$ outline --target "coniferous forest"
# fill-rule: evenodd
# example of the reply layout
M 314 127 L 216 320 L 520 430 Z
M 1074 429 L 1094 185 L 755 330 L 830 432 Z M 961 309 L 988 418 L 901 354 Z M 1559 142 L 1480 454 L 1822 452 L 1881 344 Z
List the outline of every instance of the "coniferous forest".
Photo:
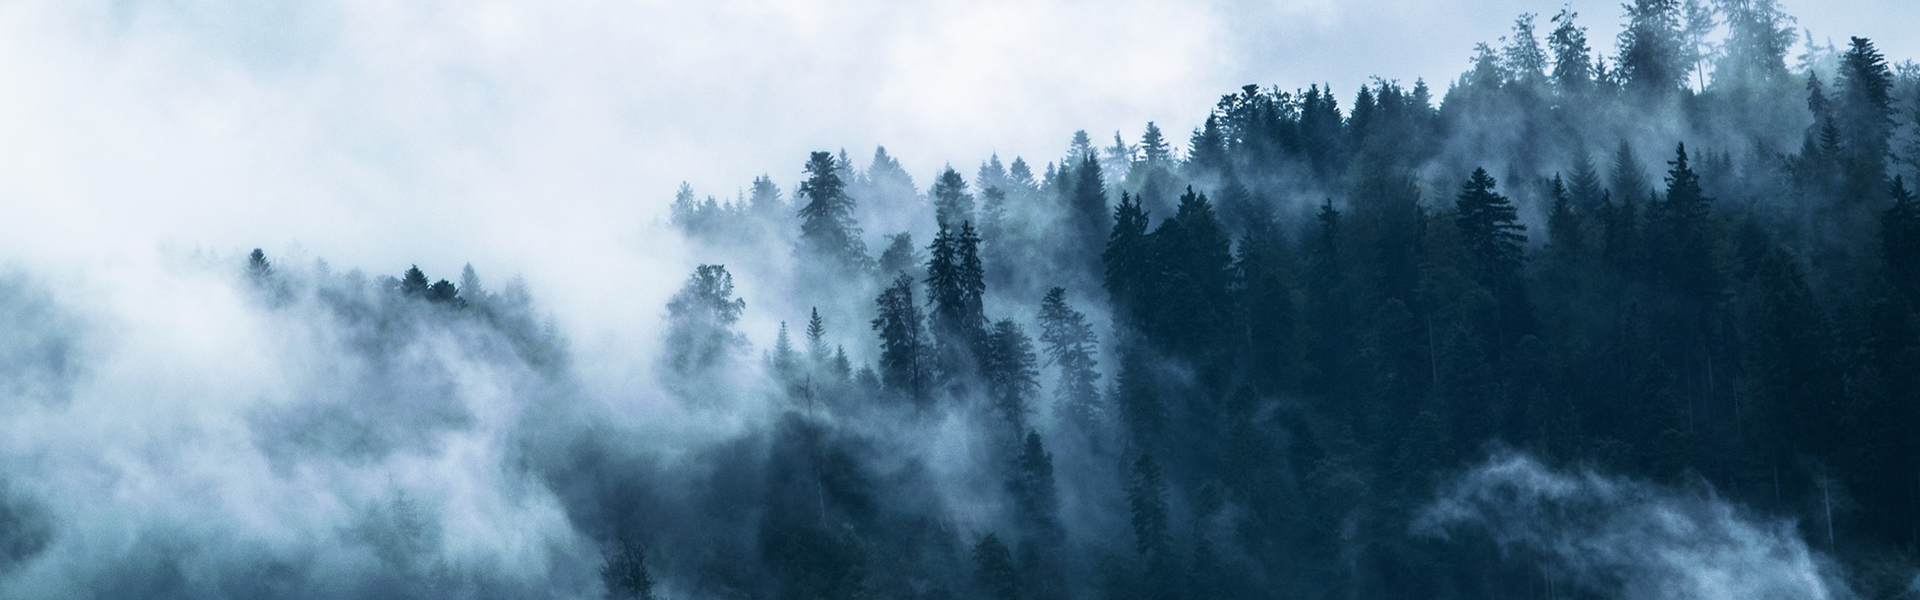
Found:
M 245 411 L 243 422 L 182 424 L 249 440 L 273 495 L 331 523 L 317 540 L 239 536 L 175 519 L 109 536 L 66 525 L 75 511 L 25 472 L 0 475 L 0 592 L 9 597 L 545 597 L 851 599 L 1897 598 L 1913 596 L 1920 565 L 1920 67 L 1882 55 L 1871 39 L 1808 40 L 1773 0 L 1632 0 L 1624 15 L 1520 14 L 1506 37 L 1477 47 L 1471 69 L 1448 82 L 1375 80 L 1363 87 L 1248 85 L 1195 110 L 1200 128 L 1074 135 L 1059 157 L 959 157 L 928 179 L 915 178 L 887 149 L 814 151 L 718 197 L 681 185 L 664 227 L 698 258 L 663 308 L 659 348 L 643 366 L 659 392 L 596 387 L 577 374 L 584 358 L 524 282 L 495 285 L 478 273 L 373 275 L 263 253 L 208 261 L 282 343 L 311 345 L 334 357 L 284 377 L 307 391 Z M 10 346 L 0 360 L 24 430 L 58 424 L 58 411 L 87 388 L 89 343 L 63 334 L 77 320 L 40 281 L 0 280 Z M 366 469 L 398 460 L 474 475 L 466 484 L 507 490 L 478 503 L 430 493 L 437 479 L 362 482 L 358 500 L 310 500 L 306 486 L 365 479 Z M 111 566 L 79 568 L 82 556 L 112 556 Z M 644 427 L 611 424 L 604 415 L 637 415 Z M 1594 51 L 1597 36 L 1613 36 L 1616 54 Z

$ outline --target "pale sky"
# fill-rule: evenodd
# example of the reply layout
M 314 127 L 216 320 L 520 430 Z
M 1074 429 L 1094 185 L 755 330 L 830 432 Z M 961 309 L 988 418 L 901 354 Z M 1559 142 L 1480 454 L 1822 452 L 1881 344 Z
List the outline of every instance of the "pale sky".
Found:
M 1295 87 L 1329 81 L 1347 104 L 1356 85 L 1375 75 L 1409 82 L 1424 76 L 1439 94 L 1467 65 L 1474 42 L 1496 41 L 1523 10 L 1548 17 L 1562 5 L 1549 1 L 1430 2 L 1423 0 L 958 0 L 469 1 L 323 0 L 271 3 L 248 0 L 18 0 L 0 5 L 0 228 L 0 255 L 31 262 L 158 246 L 227 252 L 296 247 L 345 265 L 387 269 L 410 262 L 449 276 L 465 260 L 514 272 L 556 268 L 584 253 L 659 250 L 638 239 L 684 179 L 703 194 L 730 196 L 763 172 L 790 189 L 809 150 L 845 148 L 863 163 L 875 144 L 886 144 L 924 185 L 947 160 L 969 173 L 989 152 L 1026 156 L 1037 167 L 1062 153 L 1072 130 L 1087 129 L 1102 143 L 1120 129 L 1130 140 L 1155 119 L 1180 144 L 1217 97 L 1247 82 Z M 1870 35 L 1895 62 L 1920 55 L 1920 1 L 1782 2 L 1819 38 Z M 1608 49 L 1619 25 L 1617 2 L 1575 2 L 1597 46 Z

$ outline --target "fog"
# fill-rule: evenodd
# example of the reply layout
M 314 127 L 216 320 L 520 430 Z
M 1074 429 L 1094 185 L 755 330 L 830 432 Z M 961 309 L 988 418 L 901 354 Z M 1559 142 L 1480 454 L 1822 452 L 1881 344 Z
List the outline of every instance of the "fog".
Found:
M 657 597 L 986 597 L 989 533 L 1011 546 L 1028 598 L 1127 597 L 1176 569 L 1200 598 L 1213 568 L 1218 592 L 1265 588 L 1321 597 L 1374 597 L 1368 575 L 1407 565 L 1475 573 L 1414 590 L 1501 590 L 1503 568 L 1553 581 L 1549 598 L 1856 598 L 1842 560 L 1878 561 L 1880 589 L 1912 566 L 1835 541 L 1832 497 L 1825 500 L 1827 544 L 1810 543 L 1805 488 L 1829 469 L 1807 450 L 1746 458 L 1774 469 L 1772 503 L 1751 479 L 1644 478 L 1582 463 L 1611 447 L 1564 452 L 1547 441 L 1516 451 L 1432 452 L 1432 485 L 1404 484 L 1423 455 L 1418 429 L 1443 396 L 1288 385 L 1257 389 L 1258 366 L 1225 375 L 1169 344 L 1130 319 L 1097 255 L 1107 231 L 1081 231 L 1051 199 L 1072 188 L 1048 180 L 1008 204 L 1004 238 L 989 239 L 983 315 L 1008 319 L 1039 360 L 1025 383 L 997 378 L 977 345 L 914 404 L 889 380 L 875 306 L 892 273 L 824 270 L 795 240 L 808 152 L 845 152 L 859 178 L 865 259 L 881 261 L 890 234 L 912 233 L 914 293 L 937 231 L 929 189 L 947 165 L 963 174 L 986 222 L 986 188 L 974 173 L 991 156 L 1052 174 L 1079 130 L 1099 149 L 1157 123 L 1181 161 L 1216 101 L 1250 83 L 1282 90 L 1328 85 L 1344 113 L 1363 84 L 1426 82 L 1439 107 L 1483 40 L 1497 45 L 1517 14 L 1560 10 L 1539 2 L 1300 1 L 674 2 L 312 2 L 278 6 L 224 0 L 86 1 L 0 3 L 0 429 L 0 597 L 307 598 L 603 597 L 624 543 L 642 547 Z M 1540 143 L 1495 101 L 1448 114 L 1459 125 L 1392 172 L 1422 225 L 1438 222 L 1464 174 L 1483 163 L 1502 177 L 1541 249 L 1552 202 L 1533 182 L 1629 143 L 1655 180 L 1676 141 L 1738 151 L 1790 153 L 1810 126 L 1796 80 L 1786 113 L 1710 114 L 1678 100 L 1597 114 Z M 1289 163 L 1272 171 L 1180 178 L 1219 199 L 1251 186 L 1272 217 L 1277 272 L 1308 277 L 1315 209 L 1359 207 L 1367 187 Z M 1867 35 L 1896 63 L 1920 54 L 1920 5 L 1874 0 L 1843 5 L 1783 2 L 1817 41 Z M 1762 161 L 1708 179 L 1714 193 L 1786 213 L 1780 239 L 1854 261 L 1865 226 L 1804 220 L 1758 180 Z M 1075 421 L 1059 356 L 1048 355 L 1041 295 L 1057 284 L 1087 324 L 1099 414 Z M 1403 294 L 1425 321 L 1423 367 L 1440 390 L 1446 319 L 1475 311 L 1425 299 L 1450 290 L 1436 250 Z M 675 190 L 743 203 L 762 174 L 780 190 L 778 212 L 739 217 L 718 234 L 674 221 Z M 1241 278 L 1260 222 L 1220 200 L 1222 255 Z M 1402 383 L 1378 329 L 1360 360 L 1297 379 L 1369 372 Z M 820 354 L 794 372 L 776 364 L 779 327 L 803 356 L 811 310 L 826 323 Z M 1581 2 L 1595 51 L 1612 59 L 1619 6 Z M 1166 404 L 1164 442 L 1148 439 L 1126 399 L 1136 388 Z M 868 167 L 878 145 L 899 160 L 914 187 L 888 191 Z M 1145 198 L 1152 187 L 1111 172 L 1096 213 L 1104 217 L 1123 188 Z M 697 295 L 696 264 L 728 266 L 730 291 Z M 1823 286 L 1840 261 L 1807 263 L 1823 300 L 1852 288 Z M 1265 298 L 1291 311 L 1318 298 L 1301 286 Z M 1419 552 L 1488 543 L 1498 552 L 1429 559 Z M 1175 218 L 1172 193 L 1154 195 L 1153 224 Z M 739 298 L 737 317 L 711 316 L 703 302 Z M 953 343 L 930 313 L 929 346 Z M 1861 513 L 1840 486 L 1842 521 Z M 1731 459 L 1685 466 L 1722 475 Z M 1452 243 L 1422 228 L 1412 244 Z M 1387 321 L 1370 303 L 1353 321 Z M 1146 484 L 1150 455 L 1168 467 Z M 424 287 L 444 278 L 458 298 Z

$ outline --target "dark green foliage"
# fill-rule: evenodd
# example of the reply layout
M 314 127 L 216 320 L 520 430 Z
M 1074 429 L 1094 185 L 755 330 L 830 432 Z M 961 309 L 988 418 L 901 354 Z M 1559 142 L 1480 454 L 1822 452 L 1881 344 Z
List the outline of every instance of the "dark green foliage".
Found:
M 1911 303 L 1920 305 L 1920 199 L 1906 187 L 1903 177 L 1895 177 L 1889 185 L 1888 192 L 1893 204 L 1883 211 L 1880 220 L 1880 255 L 1886 278 Z
M 802 220 L 800 243 L 803 251 L 845 271 L 861 271 L 867 268 L 871 259 L 867 256 L 865 243 L 861 238 L 861 230 L 854 218 L 855 200 L 848 193 L 836 162 L 828 152 L 813 152 L 805 168 L 807 179 L 800 185 L 798 193 L 808 200 L 797 212 Z
M 1551 19 L 1557 25 L 1548 35 L 1548 47 L 1553 57 L 1551 79 L 1558 94 L 1566 98 L 1580 98 L 1589 91 L 1593 84 L 1594 69 L 1591 50 L 1587 41 L 1586 30 L 1574 23 L 1578 14 L 1569 9 L 1563 9 Z
M 879 336 L 881 349 L 879 364 L 881 380 L 889 389 L 915 402 L 925 402 L 929 389 L 926 338 L 920 310 L 913 297 L 913 279 L 902 273 L 876 300 L 877 317 L 870 323 Z
M 929 195 L 933 202 L 936 210 L 936 220 L 942 227 L 956 227 L 960 224 L 975 222 L 974 197 L 968 191 L 967 184 L 960 174 L 948 166 L 936 181 Z
M 956 234 L 943 226 L 928 248 L 929 256 L 926 264 L 927 316 L 936 370 L 943 379 L 951 383 L 969 376 L 973 373 L 987 335 L 988 322 L 984 314 L 985 276 L 979 253 L 980 239 L 968 223 L 962 223 Z
M 398 291 L 404 296 L 411 298 L 424 298 L 428 296 L 430 285 L 429 281 L 423 272 L 416 265 L 410 267 L 403 275 L 399 282 Z
M 1047 363 L 1057 367 L 1059 373 L 1055 386 L 1055 414 L 1063 421 L 1085 433 L 1092 433 L 1100 412 L 1097 382 L 1097 339 L 1091 324 L 1084 315 L 1067 304 L 1064 288 L 1054 287 L 1043 298 L 1039 316 L 1040 340 L 1045 346 Z
M 1167 495 L 1167 485 L 1159 465 L 1151 454 L 1142 454 L 1132 465 L 1126 492 L 1136 549 L 1141 556 L 1151 559 L 1163 559 L 1171 551 L 1169 533 L 1169 511 Z
M 1473 258 L 1474 270 L 1482 285 L 1495 289 L 1515 285 L 1523 261 L 1522 246 L 1526 241 L 1525 226 L 1517 223 L 1517 212 L 1510 200 L 1495 190 L 1497 183 L 1484 169 L 1476 169 L 1468 178 L 1457 198 L 1454 219 Z
M 886 541 L 900 522 L 841 519 L 809 470 L 772 495 L 799 508 L 756 540 L 775 584 L 737 596 L 838 597 L 897 592 L 901 597 L 1344 598 L 1601 597 L 1552 562 L 1471 539 L 1409 539 L 1408 524 L 1462 467 L 1499 448 L 1648 481 L 1698 486 L 1764 517 L 1815 529 L 1837 564 L 1853 565 L 1920 552 L 1920 488 L 1913 484 L 1920 447 L 1910 430 L 1920 411 L 1920 200 L 1899 176 L 1913 161 L 1892 148 L 1920 130 L 1892 120 L 1912 88 L 1864 38 L 1841 54 L 1810 53 L 1805 64 L 1838 71 L 1829 84 L 1784 62 L 1788 22 L 1773 0 L 1702 2 L 1634 0 L 1617 55 L 1601 59 L 1567 7 L 1540 41 L 1530 14 L 1516 20 L 1510 37 L 1486 46 L 1437 107 L 1428 87 L 1380 80 L 1350 91 L 1351 111 L 1323 84 L 1289 91 L 1252 84 L 1219 97 L 1179 153 L 1151 122 L 1136 144 L 1096 145 L 1082 132 L 1039 182 L 1025 161 L 984 160 L 973 182 L 979 210 L 957 170 L 944 169 L 910 222 L 939 229 L 927 246 L 897 234 L 878 261 L 884 289 L 875 300 L 870 367 L 829 349 L 821 314 L 842 314 L 829 298 L 810 317 L 803 370 L 834 400 L 817 419 L 821 427 L 877 427 L 888 447 L 856 463 L 882 487 L 926 469 L 906 458 L 933 440 L 892 437 L 965 423 L 933 452 L 964 446 L 968 457 L 939 471 L 979 488 L 947 496 L 910 488 L 871 505 L 969 503 L 908 544 Z M 899 162 L 879 151 L 865 174 L 836 159 L 821 164 L 859 197 L 910 206 L 915 191 Z M 1730 37 L 1710 70 L 1705 36 L 1718 14 Z M 834 294 L 841 280 L 802 276 L 778 284 Z M 1637 153 L 1674 146 L 1659 181 Z M 1037 309 L 1034 340 L 1018 325 Z M 1051 386 L 1052 414 L 1033 403 Z M 769 357 L 796 353 L 777 338 Z
M 1647 97 L 1662 97 L 1681 90 L 1690 68 L 1681 30 L 1682 24 L 1681 6 L 1678 0 L 1633 0 L 1626 6 L 1629 22 L 1618 38 L 1619 57 L 1615 63 L 1627 90 Z
M 984 351 L 981 357 L 981 368 L 988 396 L 996 413 L 1007 423 L 1015 439 L 1027 429 L 1029 417 L 1032 411 L 1032 399 L 1039 389 L 1038 360 L 1031 340 L 1017 323 L 1009 318 L 996 322 L 984 341 Z

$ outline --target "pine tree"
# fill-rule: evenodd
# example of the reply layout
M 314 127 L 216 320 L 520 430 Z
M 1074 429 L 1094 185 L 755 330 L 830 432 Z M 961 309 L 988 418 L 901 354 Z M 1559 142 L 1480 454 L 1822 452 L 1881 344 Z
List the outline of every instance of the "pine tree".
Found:
M 974 571 L 976 580 L 985 593 L 983 597 L 998 600 L 1017 600 L 1022 597 L 1019 579 L 1010 550 L 995 534 L 989 533 L 976 543 L 973 549 Z
M 806 167 L 808 178 L 799 188 L 799 194 L 809 200 L 798 212 L 802 220 L 800 245 L 804 252 L 828 261 L 843 271 L 861 272 L 870 267 L 865 244 L 854 216 L 855 201 L 847 192 L 835 161 L 828 152 L 813 152 Z
M 1893 77 L 1885 59 L 1868 38 L 1852 37 L 1850 49 L 1842 56 L 1836 88 L 1838 96 L 1834 112 L 1839 135 L 1845 186 L 1842 197 L 1854 202 L 1865 202 L 1877 196 L 1884 183 L 1886 161 L 1889 155 L 1893 112 L 1891 95 Z
M 1055 388 L 1056 412 L 1064 422 L 1069 423 L 1084 434 L 1092 434 L 1099 416 L 1096 361 L 1097 340 L 1093 328 L 1084 315 L 1067 304 L 1063 287 L 1054 287 L 1049 290 L 1043 299 L 1039 317 L 1041 341 L 1045 346 L 1049 364 L 1057 366 L 1059 374 Z
M 1071 230 L 1079 249 L 1073 253 L 1078 256 L 1091 257 L 1098 256 L 1102 241 L 1108 232 L 1109 207 L 1106 190 L 1099 161 L 1089 154 L 1072 170 L 1073 180 L 1069 199 Z
M 470 303 L 485 304 L 490 299 L 490 295 L 485 289 L 480 278 L 472 265 L 468 263 L 463 266 L 458 287 L 460 297 Z
M 405 272 L 400 280 L 398 290 L 403 296 L 411 298 L 424 298 L 429 294 L 430 282 L 417 265 L 413 265 Z
M 1681 7 L 1678 0 L 1633 0 L 1627 7 L 1629 23 L 1619 35 L 1617 45 L 1619 52 L 1615 69 L 1627 89 L 1644 97 L 1664 97 L 1681 89 L 1689 69 L 1683 40 Z
M 1648 216 L 1650 234 L 1656 241 L 1656 272 L 1669 285 L 1702 308 L 1713 300 L 1721 285 L 1718 261 L 1718 236 L 1712 213 L 1712 200 L 1705 195 L 1700 185 L 1699 177 L 1690 167 L 1683 142 L 1677 146 L 1676 160 L 1669 162 L 1671 168 L 1666 178 L 1667 188 L 1664 200 L 1653 205 Z
M 722 365 L 732 353 L 745 345 L 745 339 L 733 329 L 745 307 L 745 301 L 734 296 L 734 283 L 731 275 L 723 265 L 702 264 L 698 266 L 681 289 L 670 300 L 667 307 L 669 323 L 665 347 L 673 349 L 666 358 L 669 368 L 681 376 L 691 376 Z
M 1896 176 L 1888 186 L 1888 194 L 1894 203 L 1883 211 L 1880 218 L 1880 254 L 1886 279 L 1914 305 L 1920 305 L 1920 199 L 1904 185 L 1904 177 Z
M 1610 181 L 1611 191 L 1615 197 L 1628 201 L 1632 201 L 1637 198 L 1645 198 L 1651 192 L 1651 185 L 1648 181 L 1636 153 L 1626 140 L 1622 139 L 1616 149 Z
M 1497 181 L 1483 169 L 1476 169 L 1463 186 L 1456 203 L 1455 223 L 1473 257 L 1478 279 L 1490 289 L 1501 289 L 1516 284 L 1523 259 L 1522 246 L 1526 241 L 1525 226 L 1518 223 L 1516 210 L 1510 200 L 1496 191 Z
M 1006 421 L 1016 440 L 1027 429 L 1028 417 L 1031 411 L 1031 398 L 1038 389 L 1038 365 L 1032 342 L 1017 323 L 1009 318 L 995 323 L 985 342 L 985 349 L 981 358 L 981 370 L 986 380 L 988 395 L 996 412 Z
M 790 384 L 798 380 L 799 367 L 797 354 L 792 345 L 786 322 L 782 321 L 779 326 L 774 348 L 769 363 L 777 378 L 781 381 Z
M 928 387 L 924 328 L 920 311 L 913 297 L 913 278 L 902 273 L 876 300 L 878 314 L 871 324 L 881 340 L 880 373 L 882 382 L 890 389 L 917 403 L 923 403 L 927 398 Z
M 1725 52 L 1716 65 L 1714 84 L 1718 86 L 1724 83 L 1749 89 L 1768 90 L 1778 84 L 1787 83 L 1790 75 L 1785 62 L 1786 55 L 1796 38 L 1790 18 L 1780 9 L 1778 0 L 1743 0 L 1720 3 L 1720 7 L 1726 14 L 1727 36 L 1724 46 Z
M 1589 46 L 1585 29 L 1575 24 L 1577 14 L 1569 9 L 1563 9 L 1551 19 L 1557 26 L 1548 34 L 1548 46 L 1553 56 L 1553 64 L 1551 78 L 1556 90 L 1561 97 L 1566 99 L 1585 98 L 1592 86 L 1595 69 L 1591 59 L 1592 50 Z
M 895 276 L 908 273 L 916 267 L 920 262 L 910 234 L 904 232 L 887 236 L 889 244 L 882 253 L 878 262 L 878 268 L 881 274 Z
M 1116 323 L 1136 324 L 1140 322 L 1139 311 L 1143 309 L 1144 278 L 1149 267 L 1148 262 L 1150 249 L 1147 236 L 1148 216 L 1144 208 L 1128 194 L 1123 191 L 1120 203 L 1114 210 L 1114 224 L 1101 257 L 1105 266 L 1105 286 L 1108 292 Z
M 1516 83 L 1534 89 L 1543 89 L 1547 81 L 1548 57 L 1546 50 L 1541 47 L 1535 28 L 1536 14 L 1524 13 L 1515 19 L 1508 45 L 1502 50 L 1502 58 L 1507 71 Z
M 977 360 L 977 354 L 985 340 L 988 324 L 983 312 L 984 292 L 984 271 L 978 255 L 978 239 L 970 224 L 962 223 L 958 235 L 942 227 L 928 248 L 929 256 L 926 266 L 926 282 L 928 315 L 934 351 L 940 375 L 950 383 L 966 377 Z
M 1134 462 L 1130 473 L 1127 494 L 1132 527 L 1135 535 L 1137 552 L 1144 557 L 1155 558 L 1166 556 L 1170 549 L 1167 486 L 1158 464 L 1151 453 L 1144 453 Z
M 816 370 L 825 366 L 830 358 L 828 346 L 824 338 L 825 334 L 824 322 L 819 313 L 816 306 L 811 311 L 806 331 L 809 360 Z
M 249 255 L 246 270 L 246 274 L 250 282 L 257 286 L 265 286 L 274 275 L 273 265 L 266 258 L 262 249 L 254 248 Z
M 945 227 L 956 227 L 960 224 L 976 221 L 974 213 L 974 197 L 968 191 L 967 182 L 949 165 L 937 179 L 930 193 L 936 212 L 936 222 Z
M 1549 254 L 1563 264 L 1578 263 L 1586 248 L 1584 215 L 1576 210 L 1574 196 L 1557 173 L 1550 183 L 1550 193 L 1552 200 L 1547 222 Z
M 1600 209 L 1606 188 L 1590 157 L 1585 156 L 1584 152 L 1576 162 L 1573 173 L 1567 181 L 1568 191 L 1573 202 L 1574 210 L 1584 213 L 1591 213 Z

